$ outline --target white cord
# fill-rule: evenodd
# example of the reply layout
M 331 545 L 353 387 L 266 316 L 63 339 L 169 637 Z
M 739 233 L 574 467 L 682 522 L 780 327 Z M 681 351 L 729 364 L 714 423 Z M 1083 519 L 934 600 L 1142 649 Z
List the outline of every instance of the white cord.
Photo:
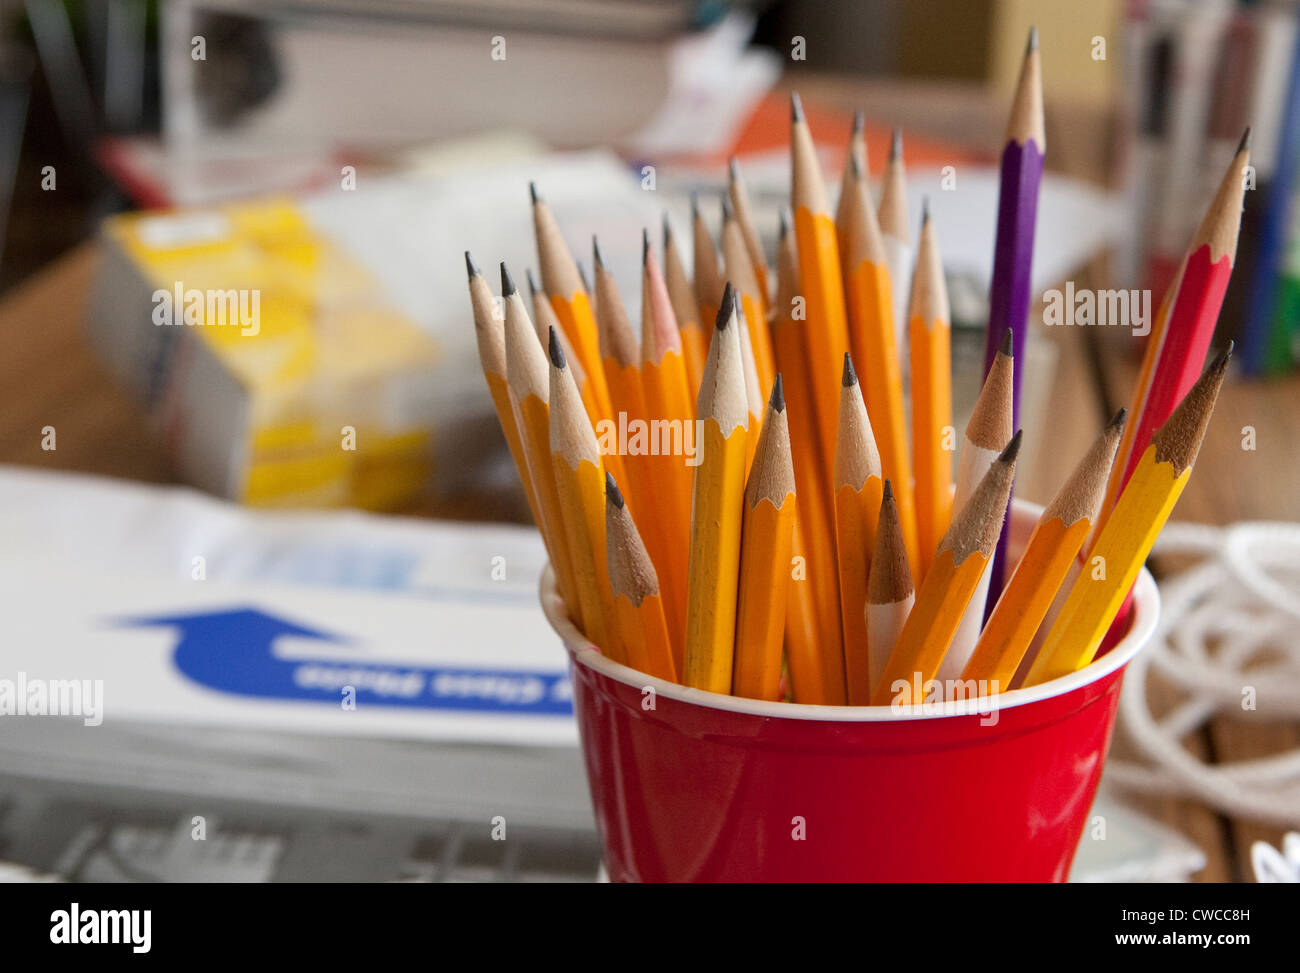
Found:
M 1108 779 L 1120 785 L 1165 794 L 1191 796 L 1230 815 L 1286 826 L 1300 825 L 1300 747 L 1262 758 L 1207 764 L 1183 747 L 1182 739 L 1216 717 L 1248 721 L 1300 720 L 1300 524 L 1248 521 L 1225 528 L 1183 524 L 1168 525 L 1156 546 L 1155 555 L 1191 555 L 1200 560 L 1161 583 L 1162 617 L 1151 644 L 1128 665 L 1119 709 L 1125 730 L 1151 766 L 1113 760 L 1107 767 Z M 1182 702 L 1157 721 L 1148 706 L 1146 684 L 1150 667 L 1185 696 Z

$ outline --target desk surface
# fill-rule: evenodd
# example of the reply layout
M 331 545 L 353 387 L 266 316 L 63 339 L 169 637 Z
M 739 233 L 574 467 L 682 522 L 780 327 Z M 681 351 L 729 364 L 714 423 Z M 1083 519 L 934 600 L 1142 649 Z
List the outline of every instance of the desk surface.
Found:
M 0 328 L 8 352 L 0 358 L 0 462 L 166 483 L 175 482 L 165 453 L 149 432 L 142 411 L 115 385 L 82 336 L 86 302 L 97 259 L 93 246 L 76 249 L 9 294 L 0 304 Z M 1286 520 L 1300 518 L 1300 497 L 1293 477 L 1276 475 L 1276 460 L 1300 441 L 1300 377 L 1278 382 L 1227 385 L 1195 472 L 1178 507 L 1178 519 L 1217 523 L 1246 519 Z M 1094 415 L 1098 424 L 1126 402 L 1137 366 L 1102 329 L 1057 328 L 1048 337 L 1060 345 L 1060 363 L 1053 387 L 1050 416 Z M 1207 853 L 1208 865 L 1197 877 L 1212 881 L 1250 880 L 1249 844 L 1257 839 L 1279 844 L 1281 831 L 1225 817 L 1198 803 L 1178 798 L 1134 798 L 1147 812 L 1189 835 Z M 1241 719 L 1218 721 L 1188 742 L 1193 749 L 1220 759 L 1240 759 L 1300 745 L 1300 725 L 1251 719 L 1245 713 Z M 1032 499 L 1045 499 L 1082 452 L 1096 427 L 1082 422 L 1076 435 L 1068 435 L 1062 422 L 1062 435 L 1050 450 L 1041 450 L 1034 469 L 1024 471 L 1026 491 Z M 496 499 L 450 498 L 413 512 L 428 515 L 489 519 L 511 508 Z M 1259 447 L 1253 454 L 1241 451 L 1241 429 L 1244 425 L 1255 426 Z M 44 451 L 41 444 L 45 426 L 57 429 L 57 450 Z M 1122 755 L 1131 750 L 1121 728 L 1116 735 L 1115 752 Z M 1163 690 L 1156 686 L 1153 698 L 1159 703 Z

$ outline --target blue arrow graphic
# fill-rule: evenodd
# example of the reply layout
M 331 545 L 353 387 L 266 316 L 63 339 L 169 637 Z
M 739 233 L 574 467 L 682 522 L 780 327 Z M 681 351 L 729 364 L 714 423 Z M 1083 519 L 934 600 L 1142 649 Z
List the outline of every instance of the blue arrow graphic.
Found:
M 213 612 L 127 619 L 118 623 L 126 627 L 172 627 L 180 630 L 173 661 L 184 676 L 209 689 L 241 696 L 319 702 L 339 707 L 345 685 L 354 688 L 357 708 L 369 705 L 502 713 L 565 715 L 572 713 L 570 680 L 562 672 L 410 666 L 351 659 L 284 659 L 274 653 L 275 640 L 284 635 L 336 644 L 350 644 L 349 640 L 297 625 L 250 607 Z

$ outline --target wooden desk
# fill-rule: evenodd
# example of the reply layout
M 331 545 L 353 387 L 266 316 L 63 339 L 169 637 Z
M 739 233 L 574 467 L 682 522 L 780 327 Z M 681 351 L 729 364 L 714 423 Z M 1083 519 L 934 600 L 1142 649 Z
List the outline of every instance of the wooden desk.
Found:
M 73 251 L 0 301 L 0 332 L 5 338 L 6 355 L 0 356 L 0 462 L 166 483 L 174 481 L 165 454 L 148 432 L 142 412 L 114 383 L 88 347 L 83 332 L 86 299 L 97 260 L 92 246 Z M 1278 468 L 1300 438 L 1300 377 L 1282 381 L 1227 385 L 1193 476 L 1178 508 L 1177 519 L 1221 523 L 1244 519 L 1294 519 L 1300 515 L 1300 498 L 1293 477 L 1278 475 Z M 1104 334 L 1107 329 L 1055 328 L 1046 333 L 1061 351 L 1049 415 L 1088 418 L 1073 435 L 1064 421 L 1051 449 L 1039 450 L 1032 468 L 1022 470 L 1022 494 L 1044 501 L 1081 454 L 1101 423 L 1128 400 L 1137 364 L 1117 347 L 1119 336 Z M 1137 798 L 1148 812 L 1191 836 L 1205 851 L 1210 862 L 1199 878 L 1214 881 L 1250 880 L 1248 844 L 1258 839 L 1279 843 L 1280 831 L 1228 819 L 1193 801 Z M 1241 720 L 1217 722 L 1192 742 L 1201 752 L 1237 759 L 1300 743 L 1300 726 L 1253 720 L 1245 713 Z M 474 519 L 510 518 L 519 507 L 504 497 L 444 499 L 414 513 Z M 1255 454 L 1241 451 L 1241 426 L 1256 427 L 1259 447 Z M 43 426 L 56 427 L 57 450 L 43 451 L 41 443 Z M 1123 755 L 1132 751 L 1120 730 L 1116 736 L 1116 753 Z

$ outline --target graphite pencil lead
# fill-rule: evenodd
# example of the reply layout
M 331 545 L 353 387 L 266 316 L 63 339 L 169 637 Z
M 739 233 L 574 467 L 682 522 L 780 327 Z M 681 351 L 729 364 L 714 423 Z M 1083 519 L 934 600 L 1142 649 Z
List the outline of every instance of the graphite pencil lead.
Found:
M 531 267 L 526 268 L 526 278 L 530 293 L 530 297 L 535 299 L 541 291 L 540 285 L 535 276 Z
M 597 238 L 594 234 L 592 240 L 592 250 L 594 267 L 599 271 L 604 269 L 604 263 Z
M 517 289 L 512 277 L 509 272 L 504 260 L 500 265 L 501 288 L 503 297 L 508 297 L 514 295 Z
M 858 379 L 852 362 L 851 353 L 845 352 L 843 361 L 842 378 L 842 383 L 843 387 L 852 387 L 858 383 Z
M 901 158 L 903 150 L 903 140 L 901 128 L 894 128 L 892 135 L 891 146 L 888 160 L 893 161 Z
M 1252 140 L 1252 128 L 1247 126 L 1242 136 L 1238 146 L 1234 154 L 1238 154 L 1251 148 Z
M 467 250 L 464 254 L 468 276 L 471 280 L 476 276 L 478 276 L 482 273 L 472 257 L 471 252 Z
M 1003 339 L 998 352 L 1008 357 L 1013 357 L 1013 331 L 1009 326 L 1004 333 Z
M 778 412 L 783 412 L 785 408 L 785 401 L 782 376 L 779 371 L 775 376 L 769 401 L 769 405 L 772 410 Z
M 642 262 L 643 268 L 648 261 L 648 259 L 650 248 L 650 241 L 648 228 L 643 228 L 643 237 Z
M 716 330 L 721 331 L 725 330 L 732 316 L 735 312 L 735 293 L 732 285 L 729 280 L 725 286 L 723 295 L 715 323 Z
M 851 133 L 854 136 L 861 134 L 865 126 L 865 113 L 861 110 L 856 110 L 853 115 L 853 119 Z
M 550 326 L 549 331 L 548 342 L 549 356 L 553 367 L 562 370 L 566 368 L 567 362 L 555 326 Z
M 1026 55 L 1038 49 L 1039 45 L 1039 35 L 1037 25 L 1031 26 L 1026 48 Z
M 605 484 L 607 500 L 619 509 L 623 509 L 625 501 L 619 489 L 612 473 L 607 471 Z
M 538 204 L 542 201 L 535 182 L 531 181 L 529 183 L 529 191 L 532 204 Z
M 1008 444 L 998 457 L 997 461 L 1006 464 L 1014 462 L 1017 458 L 1021 444 L 1023 430 L 1017 430 Z
M 804 121 L 804 114 L 800 97 L 797 92 L 791 92 L 791 121 L 794 123 L 799 123 Z
M 1121 407 L 1107 424 L 1106 429 L 1111 430 L 1121 429 L 1124 425 L 1126 421 L 1128 411 L 1126 407 Z

